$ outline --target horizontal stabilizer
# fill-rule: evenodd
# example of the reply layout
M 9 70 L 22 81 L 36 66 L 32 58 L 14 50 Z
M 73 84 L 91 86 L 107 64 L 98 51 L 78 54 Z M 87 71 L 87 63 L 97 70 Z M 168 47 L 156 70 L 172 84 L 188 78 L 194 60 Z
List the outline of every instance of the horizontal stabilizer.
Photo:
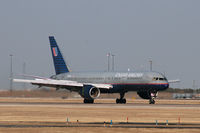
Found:
M 169 83 L 176 83 L 181 81 L 178 79 L 174 80 L 168 80 Z
M 32 75 L 22 74 L 16 74 L 19 76 L 27 77 L 31 78 L 40 79 L 51 79 L 49 78 L 38 76 Z

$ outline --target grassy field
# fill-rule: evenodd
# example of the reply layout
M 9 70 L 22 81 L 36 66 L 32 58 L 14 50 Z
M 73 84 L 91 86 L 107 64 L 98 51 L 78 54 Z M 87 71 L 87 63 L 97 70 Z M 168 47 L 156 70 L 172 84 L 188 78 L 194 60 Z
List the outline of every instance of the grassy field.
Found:
M 165 123 L 167 119 L 169 123 L 178 123 L 180 116 L 180 123 L 200 123 L 200 106 L 195 107 L 200 103 L 200 101 L 196 100 L 157 100 L 157 105 L 170 104 L 180 104 L 183 106 L 179 107 L 173 106 L 168 108 L 168 106 L 164 107 L 153 105 L 149 108 L 148 101 L 139 99 L 128 99 L 128 105 L 120 105 L 114 104 L 116 99 L 102 99 L 94 101 L 98 104 L 96 104 L 87 106 L 82 104 L 82 99 L 72 99 L 50 98 L 0 98 L 0 125 L 12 123 L 22 124 L 46 122 L 66 122 L 67 117 L 71 123 L 76 123 L 77 119 L 80 122 L 110 122 L 111 119 L 114 122 L 126 122 L 128 117 L 128 122 L 140 122 L 155 123 L 155 119 L 156 121 Z M 190 132 L 200 132 L 200 129 L 166 129 L 144 128 L 134 128 L 106 127 L 100 127 L 38 127 L 34 127 L 10 128 L 0 127 L 0 132 L 31 132 L 29 133 L 38 132 L 48 133 L 51 132 L 53 133 L 58 132 L 72 132 L 76 133 L 83 132 L 105 132 L 109 133 L 116 132 L 145 132 L 150 133 L 152 132 L 157 133 L 161 132 L 170 133 L 180 132 L 185 133 Z M 191 103 L 191 108 L 189 107 L 185 108 L 184 105 L 190 105 Z M 138 106 L 143 105 L 145 106 Z
M 62 122 L 66 121 L 66 118 L 69 117 L 70 121 L 76 122 L 74 121 L 78 120 L 84 122 L 99 122 L 108 121 L 112 120 L 116 122 L 125 122 L 128 116 L 129 120 L 129 121 L 136 122 L 155 122 L 155 120 L 157 120 L 161 122 L 165 122 L 167 120 L 170 122 L 177 122 L 179 117 L 180 117 L 181 121 L 187 123 L 200 123 L 200 108 L 164 108 L 154 107 L 150 108 L 146 107 L 130 108 L 126 108 L 122 106 L 121 104 L 122 108 L 118 107 L 113 107 L 116 105 L 115 104 L 108 107 L 91 107 L 93 106 L 85 107 L 72 106 L 58 105 L 29 105 L 23 106 L 25 105 L 20 105 L 14 106 L 16 105 L 9 106 L 5 105 L 4 107 L 2 104 L 0 111 L 0 121 L 49 121 Z

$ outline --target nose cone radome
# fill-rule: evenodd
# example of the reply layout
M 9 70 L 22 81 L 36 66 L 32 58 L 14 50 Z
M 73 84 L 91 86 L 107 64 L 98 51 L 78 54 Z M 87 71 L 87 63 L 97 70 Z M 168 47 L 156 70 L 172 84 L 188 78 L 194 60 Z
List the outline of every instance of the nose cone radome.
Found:
M 169 89 L 169 83 L 167 82 L 164 87 L 167 89 L 168 87 Z

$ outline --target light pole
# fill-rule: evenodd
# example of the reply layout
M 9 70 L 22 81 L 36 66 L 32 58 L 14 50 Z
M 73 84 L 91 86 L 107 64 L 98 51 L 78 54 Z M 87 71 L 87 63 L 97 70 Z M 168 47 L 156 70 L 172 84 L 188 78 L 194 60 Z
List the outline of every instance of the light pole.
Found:
M 12 54 L 8 55 L 10 56 L 10 92 L 12 92 L 13 88 L 13 75 L 12 64 L 13 66 L 12 59 L 13 55 Z
M 23 70 L 22 71 L 24 76 L 23 77 L 25 80 L 26 68 L 26 63 L 24 61 L 23 66 Z M 23 84 L 23 88 L 25 91 L 26 87 L 25 83 L 23 83 Z
M 192 87 L 193 85 L 192 89 L 193 87 L 193 92 L 196 94 L 197 93 L 196 84 L 195 82 L 197 81 L 193 80 L 193 84 Z
M 110 70 L 110 53 L 107 54 L 108 60 L 108 73 Z
M 114 59 L 115 55 L 112 54 L 112 70 L 114 73 Z
M 150 71 L 152 71 L 152 60 L 149 60 L 150 66 Z

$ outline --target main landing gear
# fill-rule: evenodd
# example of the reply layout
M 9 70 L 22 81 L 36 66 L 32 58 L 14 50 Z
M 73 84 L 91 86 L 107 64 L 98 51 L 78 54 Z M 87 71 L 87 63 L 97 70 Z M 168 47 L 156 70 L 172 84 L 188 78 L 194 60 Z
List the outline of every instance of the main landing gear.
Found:
M 149 104 L 155 104 L 155 98 L 156 98 L 158 93 L 156 91 L 152 91 L 151 93 L 150 91 L 150 95 Z
M 84 99 L 84 103 L 92 103 L 90 104 L 94 103 L 94 99 Z
M 126 99 L 124 97 L 125 93 L 120 93 L 120 99 L 117 98 L 116 101 L 117 104 L 125 104 L 126 103 Z

